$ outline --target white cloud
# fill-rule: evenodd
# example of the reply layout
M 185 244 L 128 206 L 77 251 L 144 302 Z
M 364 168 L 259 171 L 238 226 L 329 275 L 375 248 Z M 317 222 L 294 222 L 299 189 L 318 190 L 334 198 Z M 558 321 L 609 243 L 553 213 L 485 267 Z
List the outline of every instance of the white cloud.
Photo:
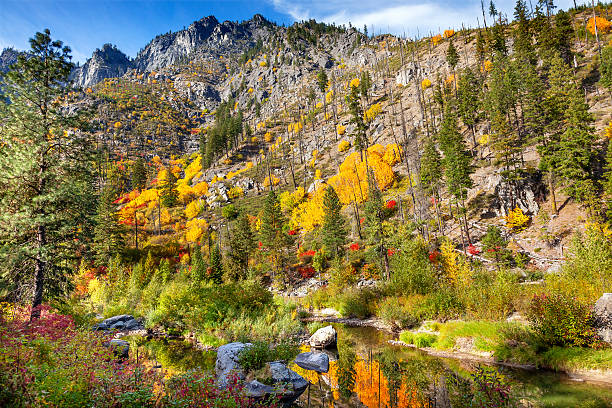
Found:
M 448 28 L 461 28 L 462 23 L 466 26 L 474 27 L 479 23 L 482 27 L 482 15 L 480 5 L 480 0 L 456 1 L 450 1 L 444 0 L 435 2 L 414 0 L 410 1 L 388 0 L 379 1 L 368 0 L 269 0 L 277 11 L 288 15 L 297 21 L 313 18 L 317 20 L 341 25 L 350 23 L 354 26 L 361 29 L 365 24 L 371 32 L 373 25 L 374 33 L 384 33 L 389 32 L 399 35 L 405 34 L 414 37 L 418 31 L 421 36 L 428 35 L 431 31 L 436 33 Z M 514 1 L 510 0 L 495 1 L 498 10 L 506 13 L 511 20 L 514 5 Z M 555 2 L 566 8 L 573 4 L 573 0 L 563 0 Z M 485 5 L 488 9 L 489 0 L 485 0 Z

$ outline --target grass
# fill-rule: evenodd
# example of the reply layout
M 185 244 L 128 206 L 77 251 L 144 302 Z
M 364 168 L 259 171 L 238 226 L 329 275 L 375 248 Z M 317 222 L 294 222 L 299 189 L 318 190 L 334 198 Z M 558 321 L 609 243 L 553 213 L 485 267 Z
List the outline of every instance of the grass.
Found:
M 452 349 L 455 345 L 456 339 L 460 337 L 467 337 L 474 338 L 474 344 L 477 349 L 481 351 L 485 351 L 489 352 L 494 350 L 495 345 L 502 340 L 500 329 L 510 324 L 503 322 L 479 321 L 453 321 L 439 325 L 439 330 L 440 334 L 438 340 L 434 345 L 435 348 L 447 350 Z
M 582 369 L 593 370 L 612 370 L 612 348 L 602 349 L 571 347 L 546 347 L 539 342 L 537 337 L 529 328 L 518 323 L 514 323 L 483 321 L 455 321 L 445 323 L 435 323 L 428 325 L 430 329 L 436 328 L 439 332 L 438 336 L 426 333 L 416 333 L 409 331 L 405 331 L 400 334 L 400 340 L 418 347 L 431 347 L 441 350 L 450 350 L 454 348 L 458 338 L 465 337 L 474 339 L 475 350 L 491 352 L 497 360 L 522 364 L 529 364 L 561 371 Z M 515 340 L 515 346 L 508 345 L 509 339 Z

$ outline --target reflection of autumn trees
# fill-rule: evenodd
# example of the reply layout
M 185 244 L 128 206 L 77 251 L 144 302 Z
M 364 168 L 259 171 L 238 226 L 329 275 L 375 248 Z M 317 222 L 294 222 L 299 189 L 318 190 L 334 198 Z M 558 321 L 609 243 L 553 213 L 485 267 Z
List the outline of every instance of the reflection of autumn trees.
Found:
M 368 408 L 388 407 L 399 408 L 413 408 L 426 406 L 422 395 L 419 391 L 419 381 L 405 371 L 402 366 L 403 362 L 378 356 L 378 360 L 366 358 L 357 355 L 349 348 L 341 350 L 340 361 L 330 361 L 329 372 L 319 375 L 314 371 L 302 369 L 294 364 L 291 368 L 312 384 L 317 385 L 321 381 L 331 389 L 334 401 L 348 398 L 353 394 Z M 310 351 L 309 347 L 303 346 L 301 352 Z M 330 406 L 337 405 L 330 402 Z

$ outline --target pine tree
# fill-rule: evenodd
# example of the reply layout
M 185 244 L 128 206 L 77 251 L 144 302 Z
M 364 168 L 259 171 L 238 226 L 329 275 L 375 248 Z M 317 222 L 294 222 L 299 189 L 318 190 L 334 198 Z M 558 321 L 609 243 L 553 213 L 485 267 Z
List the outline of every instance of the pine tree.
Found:
M 421 165 L 420 169 L 421 183 L 425 192 L 432 197 L 437 197 L 437 194 L 440 182 L 442 178 L 442 159 L 436 147 L 434 139 L 430 137 L 425 142 L 423 154 L 421 158 Z
M 324 93 L 327 88 L 328 82 L 328 77 L 325 70 L 321 69 L 318 74 L 317 77 L 317 84 L 321 92 Z
M 479 115 L 480 84 L 477 78 L 471 69 L 466 68 L 463 74 L 458 81 L 457 90 L 457 106 L 459 115 L 462 121 L 470 130 L 472 137 L 473 149 L 476 150 L 476 132 L 475 130 Z
M 71 90 L 67 85 L 72 67 L 70 49 L 51 39 L 49 29 L 30 40 L 31 50 L 19 56 L 17 61 L 2 78 L 2 97 L 0 101 L 0 132 L 2 139 L 0 150 L 0 269 L 0 286 L 4 291 L 13 292 L 19 288 L 33 300 L 31 318 L 38 318 L 44 296 L 60 294 L 70 286 L 68 277 L 76 270 L 76 263 L 83 244 L 87 243 L 93 224 L 92 219 L 96 207 L 91 182 L 93 175 L 91 164 L 95 161 L 91 151 L 92 144 L 88 134 L 79 130 L 84 128 L 83 114 L 69 114 L 58 101 L 65 100 Z
M 134 163 L 132 171 L 132 185 L 133 189 L 144 190 L 146 186 L 147 178 L 147 172 L 143 158 L 138 157 Z
M 279 237 L 282 232 L 282 226 L 285 220 L 280 207 L 280 203 L 276 194 L 272 189 L 266 198 L 261 216 L 261 221 L 260 234 L 263 245 L 269 248 L 274 247 L 278 242 Z
M 454 71 L 459 61 L 459 56 L 457 51 L 454 45 L 452 40 L 449 40 L 449 43 L 448 48 L 446 54 L 446 60 L 448 64 L 452 71 Z
M 595 138 L 594 130 L 591 124 L 593 120 L 582 94 L 576 83 L 570 68 L 563 61 L 561 57 L 557 56 L 551 60 L 549 78 L 550 87 L 546 97 L 547 135 L 539 147 L 539 152 L 542 160 L 547 169 L 559 175 L 566 185 L 565 189 L 571 197 L 583 203 L 587 203 L 592 199 L 595 192 L 593 181 L 592 166 L 594 158 L 593 145 Z
M 255 241 L 248 217 L 246 213 L 242 212 L 237 219 L 232 230 L 230 245 L 231 249 L 230 257 L 239 268 L 238 278 L 245 278 L 247 275 L 249 258 L 255 246 Z
M 167 171 L 167 178 L 161 186 L 161 195 L 160 193 L 161 202 L 164 206 L 169 208 L 175 206 L 177 203 L 178 198 L 177 185 L 177 178 L 169 168 Z
M 367 126 L 363 117 L 363 111 L 361 107 L 358 88 L 353 86 L 352 86 L 350 91 L 346 98 L 347 103 L 352 116 L 351 122 L 355 124 L 354 145 L 357 151 L 364 151 L 367 147 L 367 135 L 366 137 Z
M 574 34 L 574 30 L 572 24 L 572 18 L 569 13 L 568 13 L 560 9 L 555 18 L 555 30 L 554 34 L 555 38 L 555 48 L 566 64 L 571 64 L 573 55 L 571 50 L 571 46 Z
M 360 84 L 359 83 L 360 92 L 363 98 L 364 98 L 369 101 L 369 92 L 371 88 L 372 84 L 372 80 L 371 77 L 370 72 L 366 70 L 361 73 Z
M 368 197 L 365 203 L 365 214 L 364 219 L 366 241 L 369 247 L 368 254 L 370 259 L 373 263 L 377 263 L 383 267 L 385 277 L 390 280 L 390 271 L 386 239 L 383 228 L 384 215 L 383 210 L 384 203 L 381 192 L 377 185 L 372 171 L 370 170 L 368 177 Z
M 525 0 L 517 0 L 514 11 L 514 16 L 517 23 L 513 32 L 514 40 L 514 50 L 516 58 L 525 63 L 534 64 L 537 62 L 535 52 L 532 41 L 532 37 L 531 26 L 529 21 L 529 17 Z
M 323 243 L 327 251 L 335 258 L 341 255 L 343 245 L 345 245 L 347 232 L 346 227 L 346 221 L 341 213 L 342 205 L 336 192 L 332 186 L 327 186 L 323 199 L 323 206 L 324 212 L 322 228 L 321 230 Z
M 439 190 L 443 172 L 442 163 L 442 159 L 436 147 L 434 137 L 430 137 L 425 142 L 423 154 L 421 158 L 421 165 L 420 169 L 421 185 L 424 191 L 427 195 L 432 197 L 440 230 L 443 231 L 443 223 L 439 209 L 438 202 L 440 198 L 439 194 Z
M 191 262 L 191 266 L 192 268 L 191 275 L 194 281 L 199 283 L 205 280 L 207 267 L 202 254 L 201 248 L 197 243 L 192 251 Z
M 162 279 L 162 283 L 166 283 L 170 281 L 172 272 L 171 270 L 170 263 L 168 259 L 162 259 L 160 262 L 159 269 L 159 273 Z
M 125 228 L 119 222 L 117 211 L 117 206 L 114 202 L 118 194 L 117 190 L 110 181 L 102 190 L 102 193 L 99 199 L 92 248 L 94 252 L 97 265 L 106 265 L 112 257 L 119 253 L 125 247 L 125 241 L 123 236 L 125 232 Z
M 465 201 L 467 198 L 467 190 L 473 186 L 471 178 L 473 171 L 469 154 L 462 136 L 457 126 L 457 121 L 453 108 L 448 104 L 439 133 L 440 147 L 444 155 L 442 162 L 444 170 L 444 177 L 448 192 L 453 196 L 458 207 L 462 207 L 460 216 L 463 218 L 465 233 L 469 243 L 469 230 L 467 222 L 467 217 L 465 209 Z
M 210 251 L 209 270 L 209 279 L 216 284 L 221 284 L 222 282 L 223 271 L 222 258 L 218 242 L 212 246 Z

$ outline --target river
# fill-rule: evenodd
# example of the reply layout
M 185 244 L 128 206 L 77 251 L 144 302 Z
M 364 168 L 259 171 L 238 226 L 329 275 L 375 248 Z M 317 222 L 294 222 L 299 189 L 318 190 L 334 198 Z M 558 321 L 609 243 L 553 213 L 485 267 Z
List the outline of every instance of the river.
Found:
M 338 348 L 328 352 L 330 356 L 330 372 L 322 375 L 292 365 L 291 367 L 310 382 L 312 386 L 299 398 L 296 407 L 364 407 L 373 408 L 442 407 L 450 405 L 454 408 L 471 406 L 464 400 L 469 382 L 480 367 L 500 378 L 511 387 L 512 393 L 524 407 L 570 407 L 599 408 L 612 407 L 612 387 L 590 383 L 573 381 L 564 374 L 540 370 L 531 371 L 504 367 L 488 367 L 478 363 L 434 357 L 418 350 L 389 344 L 393 334 L 366 327 L 348 327 L 341 324 L 332 324 L 338 332 Z M 166 371 L 178 373 L 197 368 L 213 373 L 216 355 L 215 351 L 202 351 L 183 341 L 152 340 L 138 345 L 139 358 L 143 358 Z M 304 346 L 301 351 L 307 351 L 308 347 Z

